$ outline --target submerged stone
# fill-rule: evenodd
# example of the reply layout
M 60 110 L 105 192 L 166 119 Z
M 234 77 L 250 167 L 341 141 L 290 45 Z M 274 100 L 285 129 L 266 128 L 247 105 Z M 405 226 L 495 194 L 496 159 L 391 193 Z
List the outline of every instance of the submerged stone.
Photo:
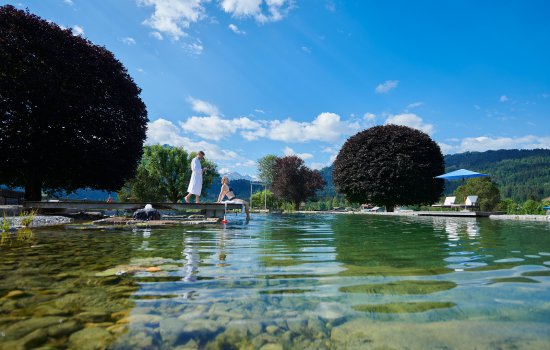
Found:
M 99 350 L 106 349 L 113 340 L 113 336 L 106 330 L 102 328 L 87 328 L 72 334 L 69 339 L 69 349 L 80 350 Z
M 3 332 L 5 335 L 5 339 L 9 339 L 8 340 L 21 338 L 37 329 L 42 329 L 48 327 L 52 325 L 64 323 L 65 319 L 63 318 L 51 316 L 49 317 L 43 317 L 33 318 L 21 321 L 14 324 L 6 328 Z
M 367 312 L 384 313 L 412 313 L 429 311 L 434 309 L 449 308 L 453 307 L 457 304 L 450 302 L 406 302 L 402 303 L 392 303 L 380 304 L 360 305 L 356 305 L 352 308 L 357 311 Z
M 423 281 L 406 280 L 402 281 L 399 281 L 382 284 L 371 284 L 348 286 L 339 288 L 339 291 L 346 293 L 385 294 L 401 294 L 405 295 L 416 294 L 428 294 L 451 289 L 456 287 L 456 283 L 448 281 Z
M 539 281 L 525 277 L 509 277 L 507 278 L 496 278 L 491 280 L 492 283 L 540 283 Z

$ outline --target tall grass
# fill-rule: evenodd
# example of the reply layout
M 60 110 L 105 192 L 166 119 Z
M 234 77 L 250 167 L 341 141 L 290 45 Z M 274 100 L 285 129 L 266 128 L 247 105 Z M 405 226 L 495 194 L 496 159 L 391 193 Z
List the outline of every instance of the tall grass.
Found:
M 20 216 L 21 220 L 21 226 L 25 227 L 29 227 L 30 225 L 33 221 L 37 213 L 37 210 L 32 210 L 29 212 L 21 212 Z
M 1 227 L 1 231 L 2 233 L 9 232 L 11 226 L 6 216 L 6 213 L 4 212 L 2 225 Z

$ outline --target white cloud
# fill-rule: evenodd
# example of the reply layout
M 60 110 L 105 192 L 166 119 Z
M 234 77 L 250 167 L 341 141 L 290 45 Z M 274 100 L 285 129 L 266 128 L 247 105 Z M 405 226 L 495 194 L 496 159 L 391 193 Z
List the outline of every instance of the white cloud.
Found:
M 243 35 L 247 34 L 246 33 L 246 32 L 239 29 L 237 25 L 233 24 L 229 24 L 228 28 L 236 34 Z
M 147 137 L 146 144 L 159 144 L 163 145 L 166 144 L 174 146 L 181 146 L 190 152 L 195 151 L 204 150 L 207 158 L 214 160 L 220 160 L 237 159 L 238 157 L 237 153 L 233 151 L 222 149 L 217 145 L 203 141 L 197 141 L 181 135 L 180 130 L 175 124 L 170 121 L 160 118 L 152 122 L 148 123 Z
M 155 31 L 150 33 L 150 36 L 158 40 L 163 40 L 163 37 L 161 33 L 157 31 Z
M 205 10 L 203 4 L 206 0 L 137 0 L 138 4 L 142 6 L 153 6 L 155 9 L 151 17 L 144 21 L 143 24 L 147 25 L 156 30 L 157 32 L 166 34 L 177 40 L 186 35 L 185 30 L 189 28 L 190 24 L 198 21 L 204 17 Z
M 193 97 L 189 96 L 186 101 L 191 104 L 193 111 L 207 115 L 213 116 L 214 115 L 218 115 L 219 113 L 218 108 L 214 105 L 210 103 L 203 100 L 193 98 Z
M 376 119 L 376 115 L 372 113 L 368 113 L 368 112 L 363 115 L 363 119 L 368 122 L 371 122 L 375 120 Z
M 268 135 L 269 139 L 289 142 L 298 142 L 315 141 L 333 142 L 345 135 L 358 131 L 360 127 L 358 123 L 353 123 L 341 120 L 340 116 L 334 113 L 320 113 L 311 123 L 303 122 L 299 122 L 289 119 L 282 121 L 277 120 L 270 122 L 270 129 Z
M 455 146 L 440 142 L 438 142 L 438 144 L 443 154 L 443 155 L 455 153 L 456 152 L 456 148 Z
M 333 0 L 326 0 L 325 3 L 325 7 L 328 11 L 333 12 L 337 11 L 336 10 L 336 6 Z
M 145 71 L 141 68 L 138 67 L 136 70 L 140 73 L 145 73 Z
M 388 80 L 380 84 L 375 88 L 375 92 L 380 94 L 383 93 L 387 93 L 398 86 L 399 82 L 398 80 Z
M 187 44 L 182 47 L 189 53 L 189 54 L 197 56 L 201 54 L 202 54 L 203 50 L 204 50 L 204 46 L 203 46 L 201 41 L 197 39 L 197 41 L 196 42 Z
M 409 109 L 413 109 L 424 105 L 424 103 L 422 102 L 415 102 L 410 104 L 405 108 Z
M 485 136 L 466 138 L 462 139 L 458 148 L 459 152 L 474 151 L 480 151 L 504 149 L 521 149 L 550 148 L 550 136 L 540 136 L 526 135 L 528 136 L 516 137 L 499 137 L 493 138 Z
M 213 116 L 201 117 L 194 116 L 189 118 L 184 122 L 180 122 L 180 127 L 184 130 L 195 134 L 205 139 L 218 141 L 230 136 L 240 129 L 251 130 L 249 129 L 256 130 L 260 128 L 260 124 L 251 120 L 247 117 L 243 117 L 235 119 L 224 119 L 216 115 L 211 115 Z
M 63 0 L 64 3 L 71 6 L 75 4 L 74 3 L 72 0 Z
M 242 137 L 249 141 L 255 140 L 262 137 L 266 137 L 268 133 L 266 128 L 262 127 L 260 127 L 255 130 L 249 131 L 243 131 L 240 133 Z
M 501 95 L 503 96 L 500 96 L 499 101 L 502 102 L 506 102 L 510 99 L 505 95 Z
M 231 14 L 233 17 L 240 18 L 252 17 L 259 23 L 273 22 L 278 21 L 284 18 L 293 5 L 293 0 L 220 0 L 220 7 L 227 13 Z
M 221 140 L 239 132 L 242 137 L 249 141 L 265 138 L 277 141 L 292 142 L 298 142 L 319 141 L 327 143 L 332 143 L 360 130 L 362 123 L 350 121 L 342 121 L 339 115 L 332 113 L 322 113 L 310 122 L 298 122 L 291 119 L 282 120 L 252 120 L 248 117 L 232 118 L 224 118 L 216 106 L 208 102 L 188 96 L 187 100 L 195 112 L 202 114 L 201 116 L 192 116 L 184 121 L 180 122 L 179 126 L 186 132 L 191 133 L 208 140 Z
M 311 49 L 309 47 L 303 46 L 302 45 L 301 50 L 304 52 L 308 54 L 311 54 Z
M 78 25 L 74 25 L 72 28 L 72 32 L 74 36 L 82 36 L 84 35 L 84 31 L 83 27 Z
M 423 119 L 415 114 L 411 113 L 407 113 L 403 114 L 393 115 L 387 118 L 385 122 L 386 125 L 389 124 L 401 125 L 406 126 L 420 130 L 424 132 L 429 135 L 433 134 L 434 129 L 433 125 L 424 123 Z
M 304 160 L 313 158 L 313 155 L 310 153 L 297 153 L 291 148 L 287 146 L 283 150 L 283 152 L 285 156 L 289 156 L 294 155 Z
M 126 38 L 122 38 L 122 42 L 127 45 L 129 46 L 137 44 L 136 43 L 136 42 L 134 38 L 130 37 L 124 37 Z

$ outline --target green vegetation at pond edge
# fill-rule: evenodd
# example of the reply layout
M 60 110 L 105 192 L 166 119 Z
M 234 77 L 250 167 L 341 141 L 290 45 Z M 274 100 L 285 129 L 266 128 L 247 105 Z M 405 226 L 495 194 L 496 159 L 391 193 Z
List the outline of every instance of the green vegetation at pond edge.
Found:
M 436 309 L 451 308 L 457 305 L 451 302 L 404 302 L 402 303 L 372 304 L 366 305 L 357 305 L 353 306 L 353 310 L 364 312 L 391 313 L 397 314 L 406 313 L 413 313 L 424 312 Z
M 382 284 L 368 284 L 340 287 L 339 291 L 346 293 L 386 294 L 399 294 L 403 295 L 416 294 L 428 294 L 451 289 L 456 287 L 456 283 L 449 281 L 426 281 L 422 280 L 418 281 L 412 280 L 402 280 L 404 281 L 399 281 Z

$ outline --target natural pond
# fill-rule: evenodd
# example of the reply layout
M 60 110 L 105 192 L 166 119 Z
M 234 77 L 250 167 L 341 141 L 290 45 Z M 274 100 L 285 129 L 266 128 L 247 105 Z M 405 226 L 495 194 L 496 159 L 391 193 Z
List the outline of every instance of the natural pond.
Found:
M 364 215 L 254 215 L 249 223 L 240 215 L 230 217 L 226 226 L 121 230 L 113 229 L 82 230 L 78 228 L 34 230 L 3 238 L 0 244 L 0 349 L 30 348 L 59 349 L 340 349 L 550 349 L 550 227 L 549 223 L 453 218 L 428 218 Z

